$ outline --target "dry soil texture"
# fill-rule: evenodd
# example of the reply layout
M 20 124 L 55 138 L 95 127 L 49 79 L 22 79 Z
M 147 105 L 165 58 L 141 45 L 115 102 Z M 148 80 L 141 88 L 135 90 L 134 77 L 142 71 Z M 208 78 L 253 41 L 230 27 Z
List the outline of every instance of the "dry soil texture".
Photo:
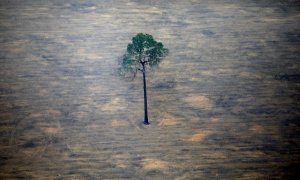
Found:
M 299 164 L 300 101 L 300 3 L 296 0 L 171 0 L 110 0 L 92 1 L 0 0 L 0 179 L 20 178 L 47 179 L 220 179 L 289 179 L 296 178 Z M 122 56 L 131 38 L 139 32 L 150 33 L 169 49 L 170 53 L 156 69 L 148 69 L 148 86 L 150 126 L 143 126 L 143 97 L 142 80 L 140 75 L 133 81 L 125 81 L 117 76 L 118 59 Z

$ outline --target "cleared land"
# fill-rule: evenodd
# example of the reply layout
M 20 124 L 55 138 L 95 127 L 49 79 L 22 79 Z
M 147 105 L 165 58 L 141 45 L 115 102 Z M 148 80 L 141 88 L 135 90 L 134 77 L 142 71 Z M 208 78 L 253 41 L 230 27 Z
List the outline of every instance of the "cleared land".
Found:
M 35 1 L 1 0 L 0 6 L 0 178 L 73 179 L 214 179 L 276 179 L 296 177 L 299 163 L 300 105 L 300 26 L 300 4 L 296 1 L 249 0 L 207 1 L 196 0 L 160 1 L 149 0 L 124 1 L 105 0 L 97 1 Z M 124 81 L 117 76 L 118 59 L 125 51 L 126 46 L 130 39 L 139 32 L 152 34 L 155 38 L 163 42 L 170 51 L 169 55 L 156 70 L 150 72 L 148 77 L 149 113 L 151 125 L 143 127 L 143 99 L 142 80 L 140 76 L 134 81 Z

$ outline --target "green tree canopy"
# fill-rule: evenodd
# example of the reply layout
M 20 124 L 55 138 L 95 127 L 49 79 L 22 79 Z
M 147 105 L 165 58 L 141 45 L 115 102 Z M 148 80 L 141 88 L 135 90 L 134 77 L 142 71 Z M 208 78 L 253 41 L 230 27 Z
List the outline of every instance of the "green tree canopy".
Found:
M 150 67 L 158 65 L 162 58 L 166 56 L 168 52 L 168 49 L 163 47 L 165 46 L 160 42 L 157 42 L 153 37 L 152 35 L 142 33 L 138 33 L 135 37 L 132 38 L 132 42 L 128 44 L 126 53 L 123 56 L 121 60 L 121 66 L 119 70 L 122 75 L 132 75 L 135 77 L 138 70 L 143 71 L 145 65 L 146 66 L 150 66 Z

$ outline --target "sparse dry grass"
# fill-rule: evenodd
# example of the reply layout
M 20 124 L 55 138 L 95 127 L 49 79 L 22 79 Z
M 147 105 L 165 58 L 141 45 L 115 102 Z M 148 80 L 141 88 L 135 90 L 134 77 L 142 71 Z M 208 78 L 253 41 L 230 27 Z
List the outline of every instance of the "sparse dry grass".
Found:
M 117 120 L 115 119 L 111 121 L 111 126 L 114 127 L 127 126 L 128 124 L 128 122 L 123 120 Z
M 204 132 L 199 132 L 195 134 L 194 134 L 187 140 L 193 142 L 198 142 L 202 141 L 210 135 L 213 133 L 209 131 L 202 131 Z
M 142 164 L 144 169 L 147 170 L 157 170 L 164 171 L 168 169 L 169 168 L 169 164 L 166 162 L 159 159 L 151 158 L 146 158 L 145 160 L 144 158 Z
M 61 128 L 55 127 L 49 127 L 47 128 L 43 128 L 43 130 L 47 135 L 51 136 L 55 135 L 61 131 Z
M 170 115 L 165 115 L 161 120 L 158 125 L 161 126 L 172 126 L 177 124 L 178 123 L 176 119 L 174 119 L 176 118 Z
M 118 98 L 113 98 L 110 102 L 103 105 L 100 105 L 101 110 L 104 111 L 113 112 L 117 112 L 117 111 L 125 109 L 126 105 L 125 101 L 123 99 L 116 97 Z
M 248 78 L 262 79 L 262 76 L 258 74 L 257 74 L 250 72 L 244 71 L 239 74 L 241 77 Z
M 205 96 L 199 95 L 195 95 L 197 96 L 189 96 L 184 98 L 184 101 L 193 107 L 198 108 L 206 109 L 210 109 L 214 106 L 214 102 L 212 100 Z

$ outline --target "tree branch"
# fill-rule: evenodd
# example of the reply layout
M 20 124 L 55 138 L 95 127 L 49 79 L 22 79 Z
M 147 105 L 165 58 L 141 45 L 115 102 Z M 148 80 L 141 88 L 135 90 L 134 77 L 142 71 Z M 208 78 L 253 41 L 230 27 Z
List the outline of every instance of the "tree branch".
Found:
M 143 55 L 140 61 L 141 64 L 144 64 L 150 62 L 147 60 L 145 60 L 147 56 Z

